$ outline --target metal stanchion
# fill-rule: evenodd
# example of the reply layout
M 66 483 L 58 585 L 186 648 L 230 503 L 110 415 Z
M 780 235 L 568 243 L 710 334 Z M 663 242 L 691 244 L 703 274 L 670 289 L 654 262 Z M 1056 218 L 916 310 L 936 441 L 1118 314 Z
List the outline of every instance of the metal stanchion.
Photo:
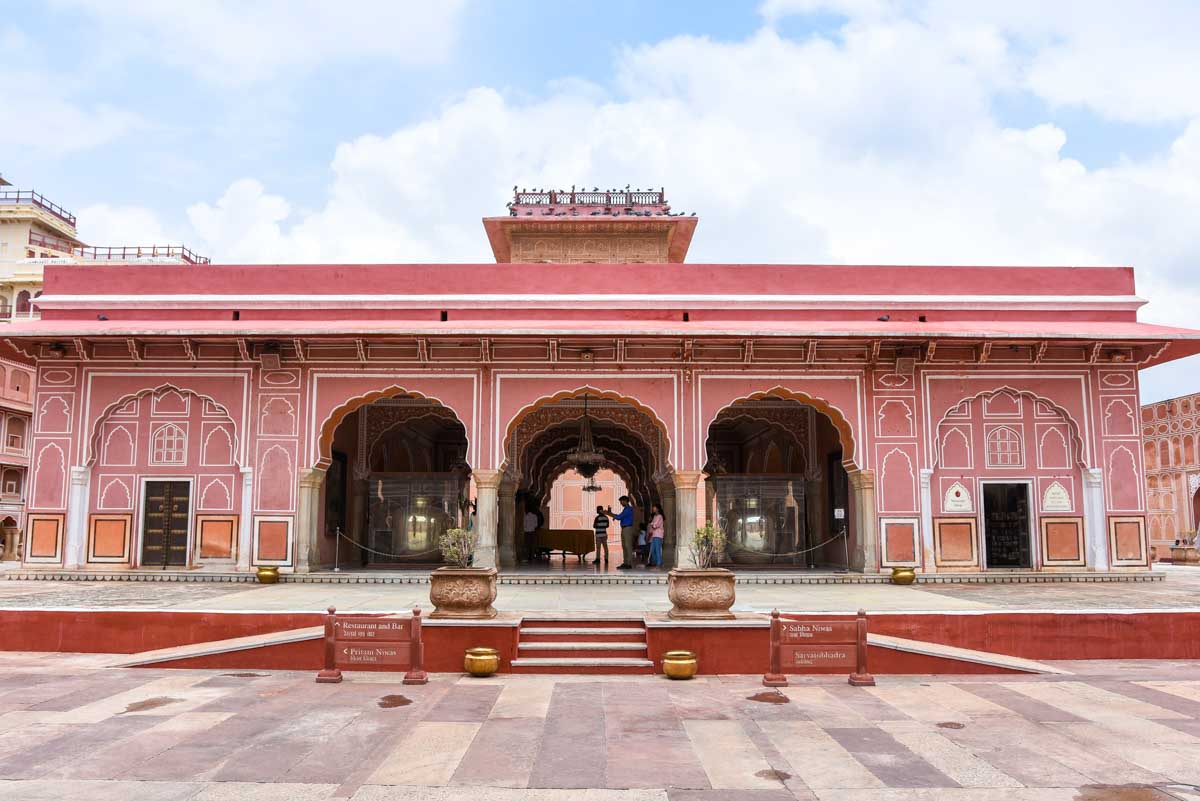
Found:
M 340 554 L 340 541 L 342 534 L 340 527 L 335 527 L 335 564 L 334 571 L 335 573 L 340 572 L 339 560 Z

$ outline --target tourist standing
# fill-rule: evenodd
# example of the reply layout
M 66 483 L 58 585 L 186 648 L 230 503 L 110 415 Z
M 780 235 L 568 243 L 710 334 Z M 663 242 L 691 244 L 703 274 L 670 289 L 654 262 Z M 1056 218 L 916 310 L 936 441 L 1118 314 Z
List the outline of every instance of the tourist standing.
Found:
M 593 565 L 600 565 L 601 561 L 601 552 L 603 552 L 603 558 L 604 566 L 607 567 L 609 561 L 608 542 L 608 529 L 610 524 L 607 514 L 602 506 L 597 506 L 596 510 L 597 514 L 593 522 L 593 527 L 595 536 L 596 556 Z
M 523 520 L 524 542 L 524 547 L 527 561 L 532 562 L 536 559 L 537 553 L 537 531 L 539 527 L 539 517 L 535 511 L 527 506 L 527 510 Z
M 634 518 L 635 514 L 631 499 L 627 496 L 621 496 L 618 500 L 622 505 L 621 511 L 615 514 L 610 511 L 606 512 L 608 516 L 617 521 L 621 529 L 622 562 L 617 569 L 632 569 L 632 561 L 635 549 L 635 537 Z
M 652 567 L 662 567 L 662 547 L 665 535 L 665 521 L 661 508 L 655 503 L 651 510 L 650 520 L 647 529 L 649 537 L 649 555 L 648 564 Z

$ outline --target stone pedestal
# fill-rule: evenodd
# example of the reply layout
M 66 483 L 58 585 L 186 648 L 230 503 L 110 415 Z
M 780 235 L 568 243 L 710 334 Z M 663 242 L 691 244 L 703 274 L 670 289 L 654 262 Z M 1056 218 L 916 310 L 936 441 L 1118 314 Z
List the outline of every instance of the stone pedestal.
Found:
M 1171 550 L 1172 563 L 1176 564 L 1200 564 L 1200 550 L 1192 546 L 1173 546 Z

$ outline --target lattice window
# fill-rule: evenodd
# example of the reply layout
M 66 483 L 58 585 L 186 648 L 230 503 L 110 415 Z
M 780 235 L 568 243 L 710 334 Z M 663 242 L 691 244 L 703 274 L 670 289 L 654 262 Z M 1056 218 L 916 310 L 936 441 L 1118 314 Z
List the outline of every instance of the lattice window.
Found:
M 1019 467 L 1023 464 L 1020 435 L 1013 429 L 1006 427 L 999 427 L 989 432 L 987 436 L 987 461 L 989 467 Z
M 186 460 L 186 434 L 180 427 L 174 424 L 168 424 L 158 428 L 154 435 L 151 464 L 166 465 L 184 464 Z

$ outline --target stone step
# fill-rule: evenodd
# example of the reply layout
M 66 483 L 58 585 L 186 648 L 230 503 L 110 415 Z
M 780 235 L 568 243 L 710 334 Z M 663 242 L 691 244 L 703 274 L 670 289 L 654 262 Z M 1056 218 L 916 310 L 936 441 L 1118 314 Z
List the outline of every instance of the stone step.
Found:
M 552 628 L 557 627 L 578 628 L 583 627 L 601 627 L 617 625 L 644 625 L 644 615 L 611 615 L 580 612 L 568 615 L 525 615 L 522 619 L 522 624 L 527 625 Z
M 511 668 L 513 673 L 583 673 L 606 674 L 638 673 L 643 674 L 653 672 L 654 664 L 649 659 L 612 657 L 549 657 L 529 658 L 521 657 L 512 661 Z
M 645 637 L 646 631 L 643 627 L 540 627 L 522 626 L 519 631 L 521 638 L 529 636 L 538 637 L 570 637 L 577 638 L 581 636 L 619 637 L 624 636 Z
M 646 643 L 622 642 L 538 642 L 536 643 L 519 643 L 518 648 L 519 658 L 644 658 L 648 652 Z

